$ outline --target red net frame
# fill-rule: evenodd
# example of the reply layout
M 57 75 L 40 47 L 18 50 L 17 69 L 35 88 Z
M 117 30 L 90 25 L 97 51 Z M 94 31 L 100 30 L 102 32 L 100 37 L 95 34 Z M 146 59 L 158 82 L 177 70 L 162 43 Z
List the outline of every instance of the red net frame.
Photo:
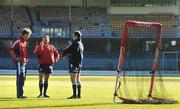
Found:
M 122 67 L 124 62 L 126 51 L 126 44 L 128 37 L 128 28 L 131 27 L 138 28 L 142 28 L 142 29 L 144 28 L 157 29 L 158 33 L 157 32 L 156 42 L 157 40 L 155 52 L 154 56 L 155 55 L 153 63 L 153 67 L 151 73 L 152 73 L 151 75 L 151 79 L 149 89 L 149 94 L 146 96 L 151 97 L 152 91 L 153 91 L 154 79 L 155 74 L 156 70 L 159 57 L 160 53 L 161 42 L 162 34 L 162 24 L 154 22 L 149 22 L 133 21 L 127 21 L 125 24 L 123 35 L 121 41 L 121 46 L 119 60 L 118 66 L 117 70 L 118 72 L 116 80 L 114 95 L 114 99 L 113 99 L 115 103 L 115 97 L 119 96 L 118 95 L 117 92 L 120 87 L 121 83 L 121 76 L 120 76 L 122 71 Z M 126 101 L 125 99 L 121 98 L 119 99 L 123 99 L 121 100 Z M 132 102 L 131 100 L 130 102 Z

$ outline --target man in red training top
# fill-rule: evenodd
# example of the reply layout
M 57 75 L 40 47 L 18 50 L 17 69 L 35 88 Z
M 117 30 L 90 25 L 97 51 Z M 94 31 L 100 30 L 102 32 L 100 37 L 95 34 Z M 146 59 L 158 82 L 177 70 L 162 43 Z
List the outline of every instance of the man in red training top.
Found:
M 26 46 L 27 41 L 29 38 L 32 32 L 29 28 L 24 28 L 21 34 L 20 38 L 15 41 L 10 45 L 9 52 L 13 60 L 16 64 L 17 71 L 16 76 L 17 76 L 16 79 L 17 94 L 17 98 L 25 98 L 27 97 L 23 96 L 24 91 L 23 89 L 25 80 L 26 72 L 26 64 L 28 60 Z
M 54 46 L 50 44 L 49 43 L 49 36 L 45 35 L 44 35 L 42 39 L 42 42 L 38 45 L 36 47 L 34 51 L 34 55 L 36 55 L 39 59 L 38 64 L 39 62 L 39 89 L 40 93 L 38 97 L 37 98 L 41 97 L 45 97 L 49 98 L 50 97 L 46 94 L 48 86 L 48 82 L 49 76 L 53 71 L 53 64 L 54 64 L 58 61 L 60 56 L 58 52 Z M 44 87 L 44 92 L 42 96 L 43 85 Z M 43 82 L 43 77 L 44 79 L 44 85 Z

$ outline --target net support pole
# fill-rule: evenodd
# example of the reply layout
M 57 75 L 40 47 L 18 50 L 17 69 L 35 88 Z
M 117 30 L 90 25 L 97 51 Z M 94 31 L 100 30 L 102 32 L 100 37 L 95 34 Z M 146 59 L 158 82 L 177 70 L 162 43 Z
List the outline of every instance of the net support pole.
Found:
M 153 69 L 151 73 L 152 73 L 151 78 L 149 91 L 148 98 L 152 97 L 152 93 L 154 85 L 154 80 L 155 74 L 157 67 L 159 57 L 160 53 L 161 40 L 162 34 L 162 25 L 160 24 L 156 24 L 155 27 L 157 27 L 159 32 L 158 33 L 158 37 L 156 41 L 157 41 L 156 49 L 155 54 L 154 62 L 153 65 Z
M 128 34 L 127 36 L 128 30 L 128 22 L 127 24 L 126 22 L 125 27 L 122 38 L 121 43 L 121 47 L 119 55 L 119 61 L 117 69 L 117 75 L 115 85 L 114 94 L 113 98 L 113 102 L 116 103 L 115 98 L 116 100 L 116 96 L 118 96 L 117 92 L 120 87 L 121 83 L 121 76 L 120 78 L 121 75 L 123 62 L 125 57 L 126 50 L 125 47 L 127 38 Z
M 153 70 L 151 78 L 149 93 L 148 95 L 149 99 L 152 95 L 153 88 L 154 84 L 154 78 L 155 72 Z

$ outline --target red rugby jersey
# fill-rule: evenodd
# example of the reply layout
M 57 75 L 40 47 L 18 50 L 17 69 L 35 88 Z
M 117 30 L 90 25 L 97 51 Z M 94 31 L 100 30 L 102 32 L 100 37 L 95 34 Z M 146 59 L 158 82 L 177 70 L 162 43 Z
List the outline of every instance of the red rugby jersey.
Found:
M 59 59 L 60 55 L 59 53 L 53 45 L 49 44 L 45 45 L 46 44 L 42 45 L 41 44 L 37 45 L 34 51 L 34 55 L 36 55 L 39 59 L 38 63 L 41 64 L 52 64 L 56 63 Z
M 26 45 L 27 47 L 27 40 L 22 37 L 21 37 L 15 41 L 11 44 L 9 49 L 10 51 L 14 51 L 14 52 L 16 56 L 16 57 L 20 57 L 22 62 L 25 63 L 27 63 L 28 59 L 27 50 Z M 17 63 L 17 60 L 13 58 L 14 62 Z

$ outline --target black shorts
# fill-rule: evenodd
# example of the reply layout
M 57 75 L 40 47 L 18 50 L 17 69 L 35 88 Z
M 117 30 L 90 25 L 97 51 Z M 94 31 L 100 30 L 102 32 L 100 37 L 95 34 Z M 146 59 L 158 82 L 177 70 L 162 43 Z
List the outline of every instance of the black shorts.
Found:
M 39 67 L 39 73 L 45 73 L 49 74 L 53 73 L 53 65 L 51 64 L 40 64 Z
M 80 73 L 81 71 L 82 66 L 81 65 L 77 65 L 69 64 L 69 73 Z

